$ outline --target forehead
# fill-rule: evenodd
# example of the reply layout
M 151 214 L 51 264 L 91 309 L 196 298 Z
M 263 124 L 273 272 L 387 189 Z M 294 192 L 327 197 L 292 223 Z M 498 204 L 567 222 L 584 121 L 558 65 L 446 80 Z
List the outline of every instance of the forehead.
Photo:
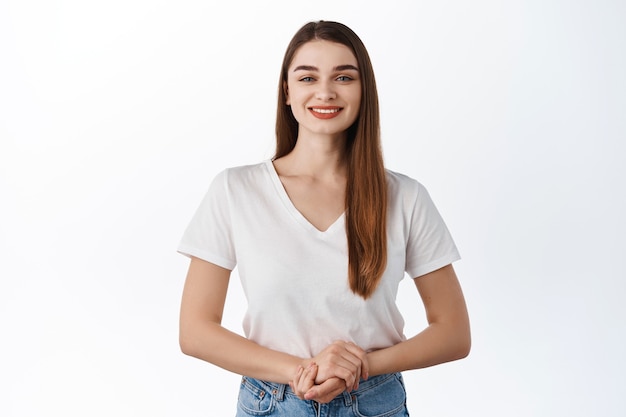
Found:
M 357 60 L 350 48 L 342 44 L 334 42 L 322 40 L 314 40 L 301 45 L 296 51 L 289 67 L 291 69 L 300 65 L 317 66 L 320 70 L 336 67 L 334 66 L 350 64 L 357 67 Z

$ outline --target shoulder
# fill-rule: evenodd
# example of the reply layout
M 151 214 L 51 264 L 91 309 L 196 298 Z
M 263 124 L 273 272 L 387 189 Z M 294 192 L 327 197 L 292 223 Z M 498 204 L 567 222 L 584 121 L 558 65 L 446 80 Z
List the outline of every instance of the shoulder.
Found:
M 386 169 L 386 174 L 389 196 L 400 196 L 411 199 L 417 199 L 420 194 L 426 192 L 425 187 L 417 180 L 409 176 L 392 170 Z
M 259 189 L 268 176 L 264 171 L 267 172 L 266 161 L 255 164 L 230 167 L 223 169 L 216 174 L 210 182 L 207 194 L 207 197 L 216 198 L 229 198 L 235 195 L 244 195 L 252 190 Z
M 268 172 L 268 163 L 272 163 L 268 160 L 266 160 L 255 164 L 235 166 L 226 168 L 217 174 L 214 181 L 221 182 L 226 185 L 237 185 L 239 186 L 248 184 L 253 185 L 263 178 Z
M 267 164 L 270 163 L 270 160 L 264 160 L 264 161 L 253 164 L 229 167 L 223 170 L 221 174 L 233 178 L 246 177 L 258 175 L 261 172 L 267 172 Z

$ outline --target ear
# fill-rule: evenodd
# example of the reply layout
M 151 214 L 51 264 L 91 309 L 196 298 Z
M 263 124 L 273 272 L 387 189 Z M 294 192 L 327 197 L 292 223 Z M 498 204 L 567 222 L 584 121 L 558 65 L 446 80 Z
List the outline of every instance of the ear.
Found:
M 290 101 L 288 87 L 286 80 L 285 82 L 284 80 L 283 85 L 283 89 L 285 96 L 286 101 L 286 105 L 290 105 Z

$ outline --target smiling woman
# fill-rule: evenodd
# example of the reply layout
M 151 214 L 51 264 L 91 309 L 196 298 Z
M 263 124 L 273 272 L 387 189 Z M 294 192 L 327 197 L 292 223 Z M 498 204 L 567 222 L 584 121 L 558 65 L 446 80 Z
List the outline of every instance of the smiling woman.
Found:
M 254 165 L 229 168 L 217 176 L 183 236 L 178 250 L 191 258 L 182 301 L 180 323 L 180 342 L 183 352 L 242 375 L 237 415 L 299 416 L 320 415 L 352 416 L 363 415 L 408 416 L 402 372 L 466 357 L 470 347 L 469 322 L 463 295 L 451 263 L 460 258 L 453 239 L 423 185 L 408 177 L 384 168 L 380 144 L 378 102 L 373 70 L 367 51 L 356 34 L 340 22 L 310 22 L 296 33 L 285 53 L 279 84 L 276 157 Z M 396 304 L 398 286 L 407 273 L 414 281 L 427 313 L 428 327 L 409 339 L 403 333 L 404 321 Z M 230 274 L 236 265 L 249 304 L 244 320 L 245 337 L 238 336 L 220 325 Z

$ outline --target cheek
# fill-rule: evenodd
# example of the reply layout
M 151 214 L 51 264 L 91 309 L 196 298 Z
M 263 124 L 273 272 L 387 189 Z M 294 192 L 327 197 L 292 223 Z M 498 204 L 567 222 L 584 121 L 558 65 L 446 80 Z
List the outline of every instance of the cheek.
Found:
M 284 85 L 286 100 L 287 105 L 293 105 L 299 101 L 302 93 L 298 87 L 299 87 L 293 80 L 288 80 Z
M 354 111 L 357 113 L 359 113 L 361 104 L 361 95 L 360 91 L 358 91 L 351 97 L 351 101 L 353 105 Z
M 355 93 L 354 98 L 354 100 L 358 107 L 359 106 L 360 106 L 362 96 L 360 87 Z
M 303 112 L 305 107 L 309 100 L 307 96 L 297 89 L 290 89 L 289 92 L 287 104 L 291 107 L 292 111 L 295 114 Z
M 351 97 L 352 107 L 352 117 L 351 123 L 354 123 L 359 116 L 360 112 L 361 102 L 361 95 L 360 91 L 358 91 Z
M 286 102 L 290 107 L 291 112 L 295 119 L 300 123 L 306 111 L 303 107 L 303 102 L 297 93 L 290 89 L 290 93 L 287 97 L 287 101 Z

